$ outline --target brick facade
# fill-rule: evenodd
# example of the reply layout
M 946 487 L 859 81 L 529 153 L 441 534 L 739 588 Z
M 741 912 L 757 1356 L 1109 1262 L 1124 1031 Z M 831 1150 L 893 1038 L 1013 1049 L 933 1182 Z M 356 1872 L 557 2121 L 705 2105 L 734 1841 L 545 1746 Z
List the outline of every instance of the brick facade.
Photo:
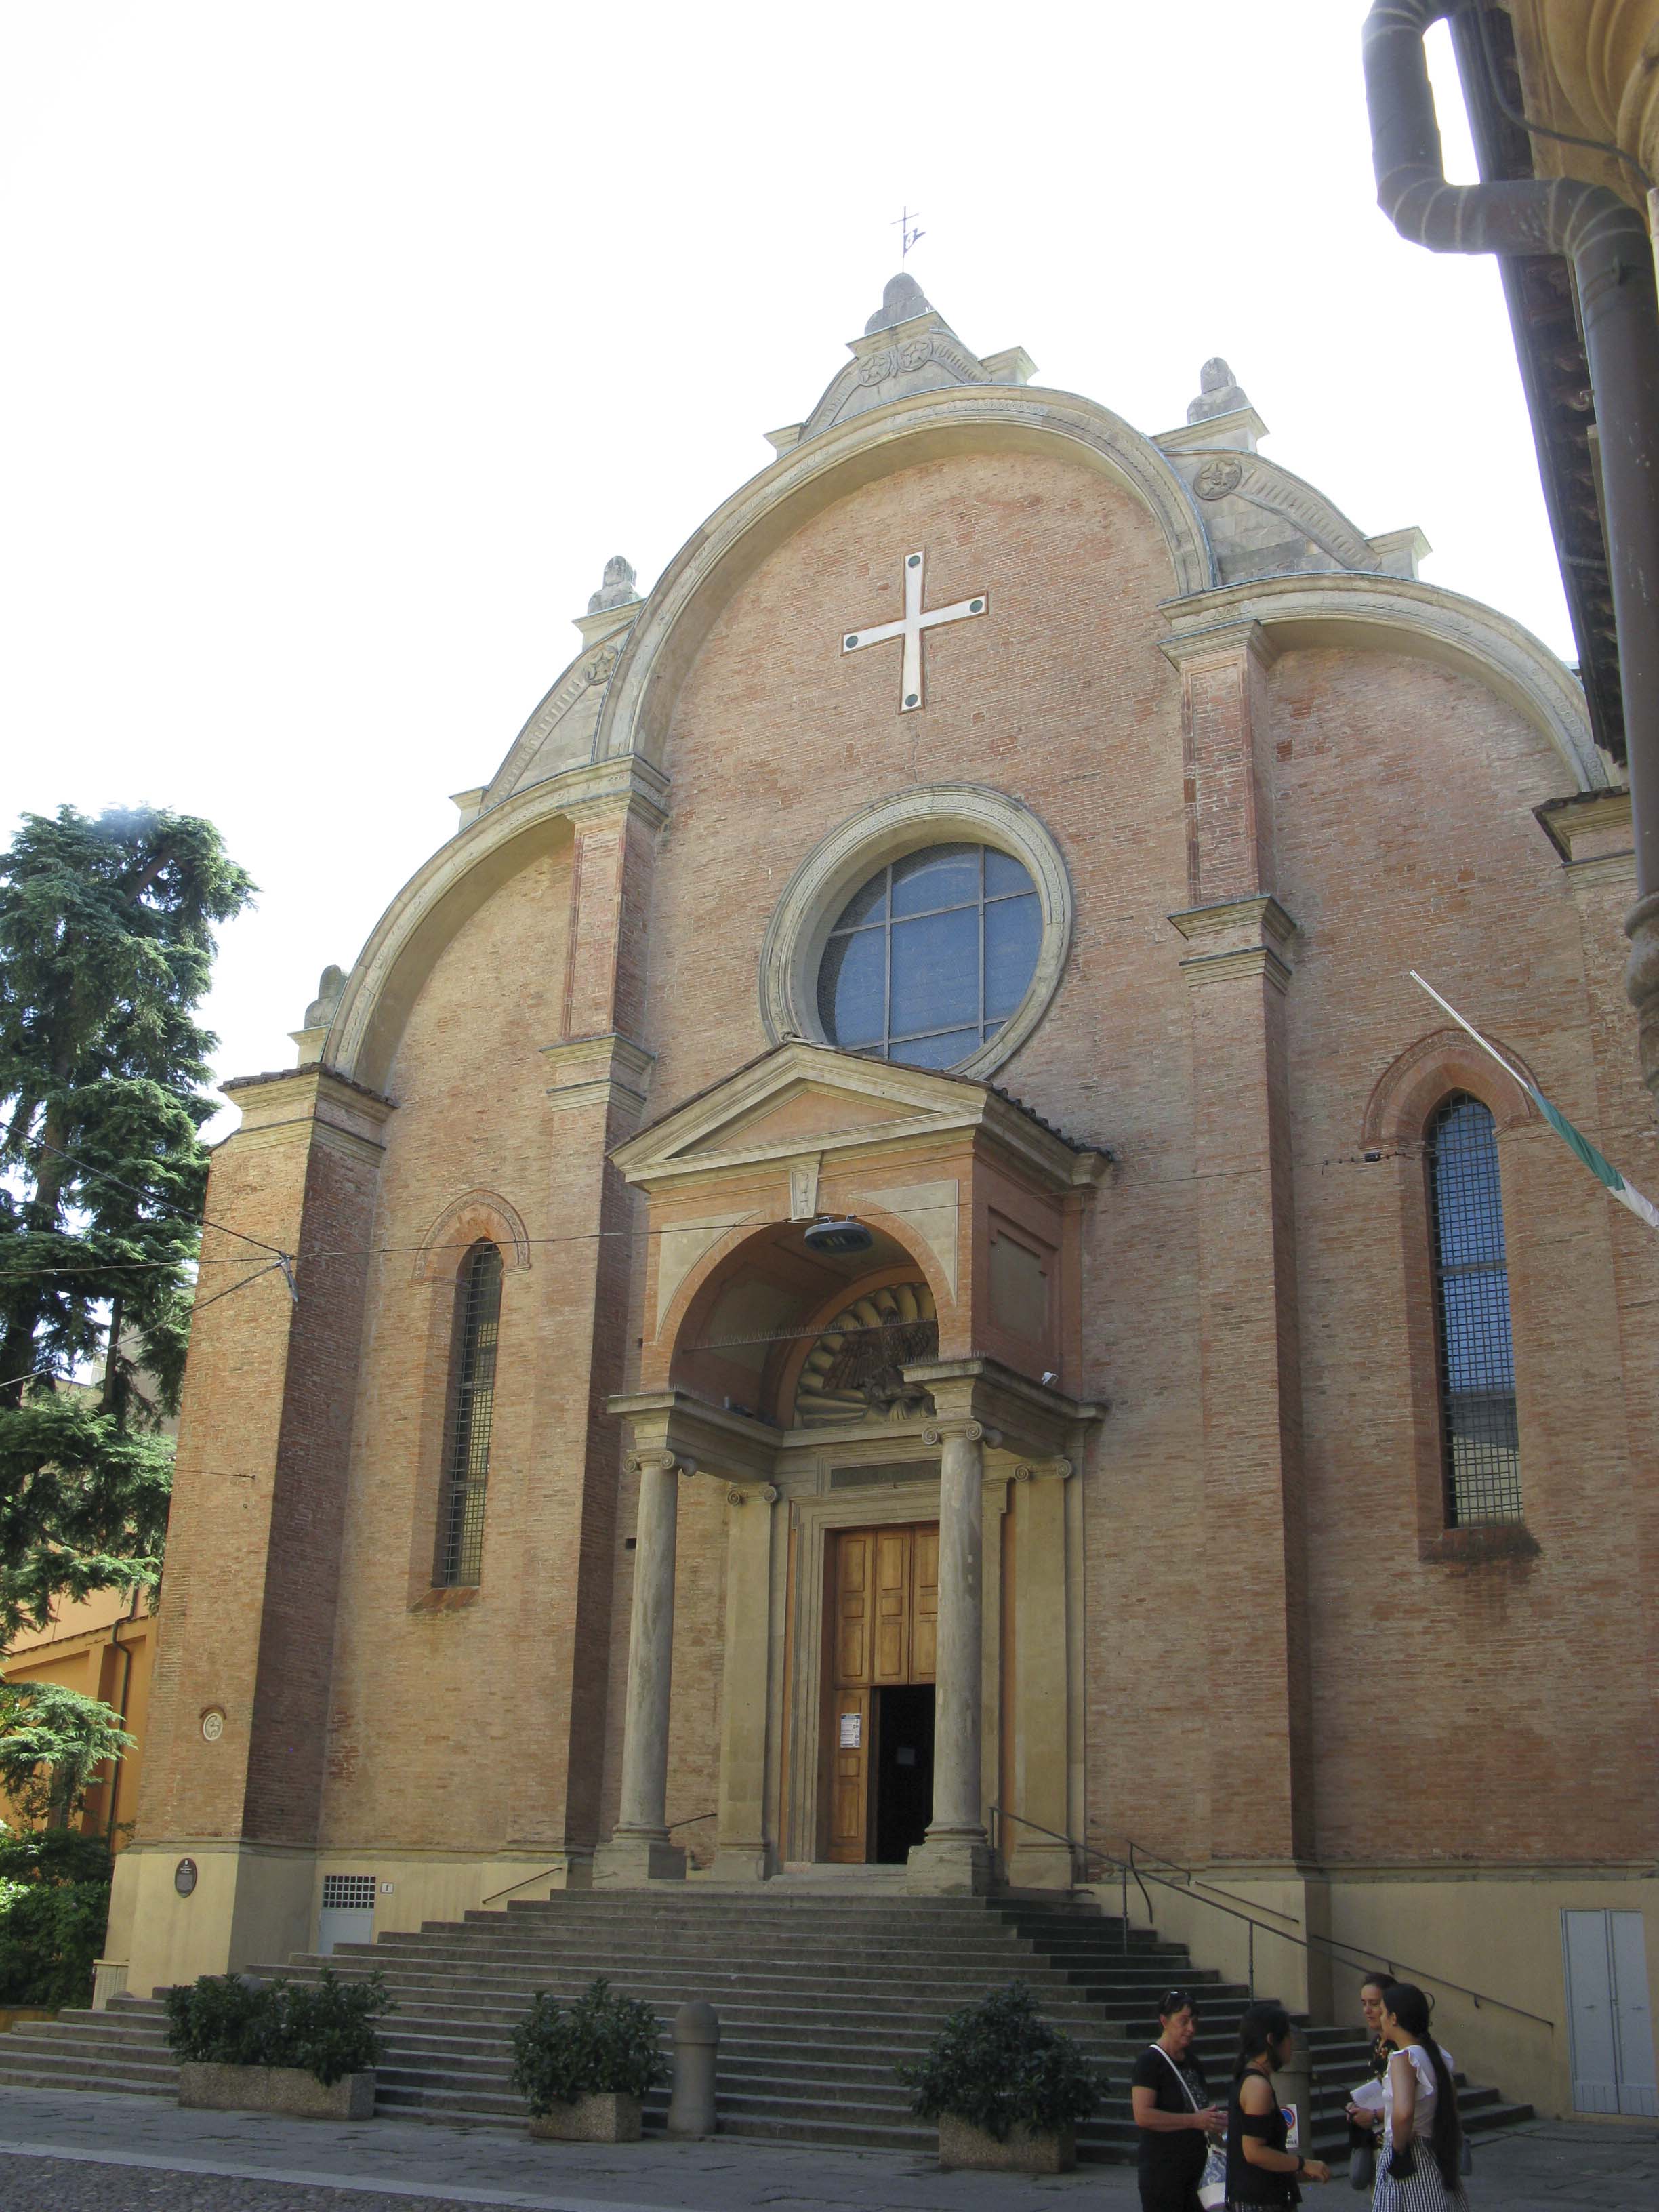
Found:
M 1182 588 L 1178 562 L 1210 556 L 1169 461 L 1106 416 L 1103 464 L 1011 392 L 982 436 L 959 431 L 949 389 L 859 418 L 843 473 L 807 497 L 781 458 L 769 527 L 693 540 L 638 617 L 568 806 L 537 783 L 495 792 L 441 860 L 449 889 L 408 893 L 364 956 L 328 1052 L 384 1103 L 313 1073 L 252 1086 L 288 1097 L 283 1137 L 251 1124 L 217 1155 L 209 1212 L 301 1255 L 297 1310 L 276 1275 L 204 1315 L 192 1349 L 140 1844 L 195 1835 L 500 1867 L 578 1866 L 617 1819 L 635 1489 L 608 1395 L 635 1388 L 656 1324 L 642 1204 L 606 1160 L 621 1141 L 768 1050 L 757 979 L 767 927 L 790 876 L 860 805 L 912 787 L 969 783 L 1013 795 L 1058 843 L 1076 907 L 1067 964 L 1042 1021 L 995 1081 L 1115 1169 L 1079 1219 L 1064 1322 L 1072 1396 L 1110 1402 L 1081 1468 L 1079 1820 L 1091 1838 L 1244 1867 L 1600 1866 L 1650 1856 L 1658 1816 L 1653 1690 L 1659 1659 L 1654 1240 L 1604 1197 L 1497 1070 L 1473 1065 L 1405 972 L 1419 967 L 1508 1047 L 1578 1124 L 1651 1188 L 1654 1145 L 1620 987 L 1622 863 L 1565 866 L 1533 811 L 1594 780 L 1552 731 L 1561 698 L 1479 611 L 1379 571 L 1297 575 L 1307 605 Z M 1519 1383 L 1525 1535 L 1443 1528 L 1421 1139 L 1434 1100 L 1465 1084 L 1498 1115 Z M 456 1264 L 473 1235 L 494 1235 L 507 1260 L 482 1587 L 429 1589 Z M 719 1486 L 689 1483 L 679 1508 L 668 1819 L 704 1815 L 719 1794 L 726 1538 Z M 899 714 L 897 644 L 844 657 L 842 631 L 898 612 L 903 553 L 921 545 L 932 605 L 988 591 L 990 616 L 929 635 L 925 710 Z M 1169 480 L 1171 522 L 1131 471 Z M 206 1702 L 228 1716 L 222 1744 L 200 1740 Z M 672 647 L 651 642 L 680 593 Z

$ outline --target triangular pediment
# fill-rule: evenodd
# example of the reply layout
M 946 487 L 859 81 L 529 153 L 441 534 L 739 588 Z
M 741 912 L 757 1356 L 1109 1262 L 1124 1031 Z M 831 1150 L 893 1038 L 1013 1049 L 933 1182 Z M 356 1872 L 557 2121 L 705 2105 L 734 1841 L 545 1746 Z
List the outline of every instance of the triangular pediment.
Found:
M 846 1054 L 830 1048 L 791 1042 L 744 1066 L 641 1131 L 611 1155 L 629 1181 L 637 1184 L 745 1161 L 781 1158 L 945 1127 L 974 1127 L 983 1119 L 992 1094 L 984 1084 Z
M 760 1106 L 738 1115 L 722 1127 L 684 1148 L 685 1155 L 730 1152 L 734 1148 L 816 1140 L 880 1123 L 912 1118 L 913 1104 L 811 1082 L 799 1082 Z

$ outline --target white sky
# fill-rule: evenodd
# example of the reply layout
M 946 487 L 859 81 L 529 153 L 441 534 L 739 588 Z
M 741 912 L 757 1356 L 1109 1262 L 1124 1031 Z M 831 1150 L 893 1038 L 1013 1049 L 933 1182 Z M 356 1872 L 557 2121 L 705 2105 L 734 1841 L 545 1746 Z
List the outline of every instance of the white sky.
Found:
M 1267 453 L 1327 490 L 1367 533 L 1419 522 L 1435 545 L 1429 579 L 1496 604 L 1571 653 L 1495 263 L 1431 255 L 1401 240 L 1375 208 L 1358 53 L 1366 0 L 1197 0 L 1151 9 L 1133 0 L 889 9 L 521 4 L 523 0 L 7 0 L 0 8 L 0 290 L 11 326 L 0 360 L 0 720 L 9 811 L 151 801 L 209 816 L 262 887 L 258 909 L 226 931 L 211 1006 L 222 1075 L 283 1066 L 322 964 L 349 962 L 398 886 L 456 825 L 447 793 L 484 781 L 579 641 L 570 626 L 615 550 L 635 562 L 644 590 L 712 507 L 772 458 L 761 433 L 806 414 L 879 300 L 907 202 L 927 232 L 910 264 L 933 302 L 977 353 L 1024 343 L 1045 384 L 1090 394 L 1149 433 L 1182 422 L 1203 358 L 1223 352 L 1273 430 Z M 1474 173 L 1443 30 L 1432 48 L 1450 173 Z

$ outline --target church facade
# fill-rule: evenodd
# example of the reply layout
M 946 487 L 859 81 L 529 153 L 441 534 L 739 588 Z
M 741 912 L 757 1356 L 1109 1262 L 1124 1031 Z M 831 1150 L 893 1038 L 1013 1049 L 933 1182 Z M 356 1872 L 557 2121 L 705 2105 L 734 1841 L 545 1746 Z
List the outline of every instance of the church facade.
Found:
M 1148 438 L 1093 401 L 1038 386 L 1020 349 L 979 358 L 901 277 L 818 403 L 641 597 L 620 560 L 579 623 L 582 648 L 346 973 L 325 975 L 291 1069 L 231 1084 L 242 1124 L 216 1152 L 207 1215 L 294 1258 L 202 1311 L 192 1336 L 137 1835 L 119 1863 L 105 1979 L 136 1989 L 568 1887 L 701 1882 L 884 1879 L 922 1893 L 1121 1883 L 1133 1843 L 1158 1923 L 1237 1972 L 1247 1937 L 1217 1899 L 1285 1933 L 1255 1960 L 1280 1994 L 1321 2009 L 1334 1996 L 1328 1938 L 1443 1977 L 1447 2038 L 1512 2092 L 1571 2108 L 1574 1942 L 1602 1924 L 1659 1969 L 1655 1243 L 1574 1161 L 1516 1084 L 1417 988 L 1419 969 L 1639 1182 L 1654 1143 L 1620 984 L 1630 825 L 1570 672 L 1513 621 L 1419 578 L 1420 532 L 1370 536 L 1258 447 L 1265 427 L 1219 362 L 1181 428 Z M 245 1243 L 206 1232 L 215 1287 Z

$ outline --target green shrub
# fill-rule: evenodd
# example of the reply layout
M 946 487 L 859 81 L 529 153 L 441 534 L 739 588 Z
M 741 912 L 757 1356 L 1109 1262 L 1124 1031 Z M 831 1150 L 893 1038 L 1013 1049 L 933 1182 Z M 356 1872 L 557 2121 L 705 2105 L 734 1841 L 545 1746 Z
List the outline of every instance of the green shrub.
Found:
M 64 1829 L 0 1834 L 0 2004 L 49 2008 L 85 2005 L 92 1994 L 94 1962 L 102 1948 L 108 1918 L 112 1857 L 105 1841 Z
M 172 1988 L 165 1994 L 168 2045 L 182 2061 L 297 2069 L 310 2073 L 325 2087 L 376 2064 L 380 2049 L 373 2022 L 393 2008 L 380 1971 L 347 1983 L 325 1966 L 317 1983 L 297 1983 L 281 1977 L 267 1984 L 234 1974 L 201 1977 L 195 1984 Z
M 1039 2017 L 1028 1986 L 1018 1980 L 951 2014 L 921 2061 L 896 2069 L 901 2081 L 912 2090 L 912 2109 L 925 2120 L 948 2115 L 968 2123 L 1002 2142 L 1017 2125 L 1040 2134 L 1055 2133 L 1087 2118 L 1097 2107 L 1103 2086 L 1074 2040 Z
M 546 1991 L 538 1994 L 529 2015 L 511 2031 L 514 2055 L 512 2080 L 535 2116 L 545 2115 L 556 2106 L 590 2094 L 619 2094 L 641 2098 L 669 2075 L 656 2016 L 645 2002 L 611 1993 L 607 1981 L 600 1977 L 567 2008 Z

